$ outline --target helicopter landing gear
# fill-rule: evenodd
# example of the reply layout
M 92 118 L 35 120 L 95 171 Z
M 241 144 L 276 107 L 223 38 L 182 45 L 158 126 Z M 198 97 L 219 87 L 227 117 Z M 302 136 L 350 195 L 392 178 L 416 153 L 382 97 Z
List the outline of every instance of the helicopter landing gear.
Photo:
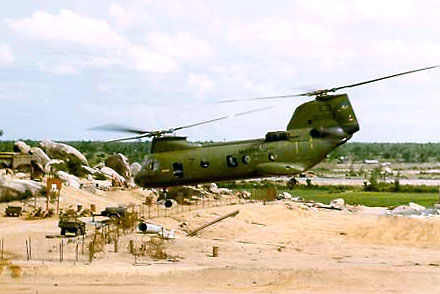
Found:
M 168 193 L 166 189 L 167 188 L 163 188 L 161 192 L 159 192 L 159 198 L 160 200 L 164 200 L 164 206 L 167 208 L 171 208 L 173 204 L 173 201 L 170 199 L 168 199 Z

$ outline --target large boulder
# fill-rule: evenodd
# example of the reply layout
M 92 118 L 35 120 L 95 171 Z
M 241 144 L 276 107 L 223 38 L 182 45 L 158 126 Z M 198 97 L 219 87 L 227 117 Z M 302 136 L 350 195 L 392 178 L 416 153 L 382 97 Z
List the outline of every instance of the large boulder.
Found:
M 412 202 L 411 202 L 407 205 L 402 205 L 398 206 L 391 211 L 391 214 L 396 215 L 420 215 L 425 209 L 425 207 Z
M 63 171 L 57 171 L 56 174 L 56 176 L 60 179 L 68 186 L 79 189 L 81 185 L 80 180 L 75 176 L 67 173 Z
M 116 171 L 109 167 L 105 166 L 100 169 L 101 172 L 111 179 L 117 181 L 115 182 L 121 183 L 121 184 L 126 182 L 125 178 L 118 174 Z
M 56 172 L 57 170 L 57 166 L 64 165 L 65 162 L 62 160 L 56 159 L 52 159 L 47 163 L 45 164 L 44 169 L 46 173 Z
M 37 162 L 43 166 L 44 166 L 49 163 L 51 159 L 50 158 L 41 148 L 37 147 L 31 147 L 29 153 L 33 155 L 34 155 L 35 158 Z
M 14 144 L 14 151 L 23 154 L 30 154 L 31 147 L 24 142 L 22 141 L 16 141 Z
M 62 143 L 58 143 L 51 141 L 46 140 L 41 142 L 40 141 L 40 145 L 51 158 L 60 159 L 65 160 L 63 161 L 74 163 L 80 165 L 88 165 L 87 159 L 83 154 L 73 147 Z
M 10 199 L 10 200 L 21 199 L 25 196 L 34 196 L 42 190 L 43 186 L 41 183 L 30 180 L 15 179 L 5 178 L 0 178 L 0 201 L 4 201 Z
M 126 179 L 129 179 L 131 175 L 130 168 L 128 164 L 127 159 L 123 154 L 120 153 L 108 156 L 106 162 L 106 166 L 109 167 L 115 171 Z
M 339 209 L 343 209 L 345 206 L 345 202 L 343 198 L 339 198 L 331 200 L 330 205 L 333 208 Z

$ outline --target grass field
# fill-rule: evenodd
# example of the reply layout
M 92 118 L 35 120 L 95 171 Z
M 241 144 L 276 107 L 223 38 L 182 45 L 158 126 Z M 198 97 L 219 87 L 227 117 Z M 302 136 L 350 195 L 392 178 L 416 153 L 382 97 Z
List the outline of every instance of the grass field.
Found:
M 341 193 L 311 189 L 294 189 L 292 190 L 284 190 L 294 196 L 298 196 L 303 198 L 306 200 L 311 200 L 324 203 L 328 203 L 332 200 L 338 198 L 343 198 L 347 204 L 352 204 L 350 205 L 358 204 L 368 206 L 393 207 L 411 202 L 413 202 L 428 207 L 433 206 L 433 204 L 437 203 L 439 197 L 437 193 L 404 193 L 382 192 L 369 192 L 353 191 L 339 192 Z

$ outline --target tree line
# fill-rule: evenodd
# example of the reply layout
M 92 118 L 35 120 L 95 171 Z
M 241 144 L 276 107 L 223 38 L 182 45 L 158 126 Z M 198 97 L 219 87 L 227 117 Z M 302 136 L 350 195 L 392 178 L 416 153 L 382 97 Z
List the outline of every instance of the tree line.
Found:
M 327 160 L 331 161 L 344 159 L 357 162 L 374 159 L 383 161 L 413 163 L 440 162 L 440 143 L 363 143 L 351 142 L 341 146 L 329 154 Z M 150 152 L 151 142 L 116 142 L 108 143 L 92 141 L 70 141 L 62 142 L 74 147 L 84 154 L 92 166 L 100 162 L 104 161 L 109 154 L 120 153 L 124 154 L 128 159 L 130 163 L 135 162 L 142 163 L 144 156 Z M 14 141 L 0 141 L 0 152 L 13 152 Z M 40 141 L 24 140 L 24 142 L 33 147 L 38 145 Z

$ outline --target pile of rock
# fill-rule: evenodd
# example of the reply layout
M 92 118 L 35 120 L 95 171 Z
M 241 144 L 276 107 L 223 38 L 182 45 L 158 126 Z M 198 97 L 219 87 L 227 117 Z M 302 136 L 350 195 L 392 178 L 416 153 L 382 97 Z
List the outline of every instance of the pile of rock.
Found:
M 124 155 L 119 153 L 108 157 L 105 162 L 91 168 L 86 158 L 83 154 L 73 147 L 66 144 L 46 140 L 41 142 L 38 147 L 31 147 L 21 140 L 14 143 L 14 151 L 26 155 L 32 155 L 31 170 L 40 170 L 42 175 L 50 173 L 62 180 L 65 185 L 76 188 L 81 188 L 93 193 L 99 193 L 99 190 L 108 190 L 111 186 L 129 187 L 134 186 L 132 175 L 134 175 L 142 168 L 137 162 L 129 166 L 127 159 Z M 24 179 L 30 177 L 25 173 L 21 173 L 14 175 L 14 171 L 5 168 L 0 174 L 0 193 L 1 197 L 8 197 L 10 200 L 23 198 L 24 193 L 34 195 L 38 193 L 43 189 L 43 185 L 39 182 Z

